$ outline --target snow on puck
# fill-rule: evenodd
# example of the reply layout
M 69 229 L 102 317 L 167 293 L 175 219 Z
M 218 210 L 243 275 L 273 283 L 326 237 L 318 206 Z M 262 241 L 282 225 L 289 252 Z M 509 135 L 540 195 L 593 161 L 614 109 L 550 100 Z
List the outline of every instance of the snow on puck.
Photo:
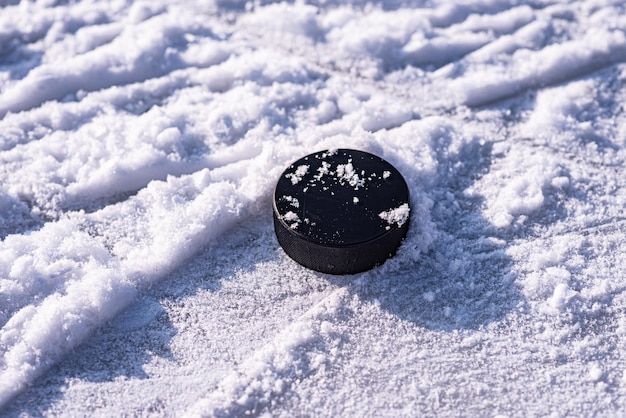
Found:
M 409 223 L 409 192 L 406 182 L 399 172 L 387 161 L 366 152 L 348 149 L 325 150 L 308 155 L 295 162 L 284 171 L 276 186 L 273 201 L 274 228 L 278 241 L 286 254 L 305 267 L 325 273 L 336 274 L 353 274 L 371 269 L 393 256 L 407 232 Z

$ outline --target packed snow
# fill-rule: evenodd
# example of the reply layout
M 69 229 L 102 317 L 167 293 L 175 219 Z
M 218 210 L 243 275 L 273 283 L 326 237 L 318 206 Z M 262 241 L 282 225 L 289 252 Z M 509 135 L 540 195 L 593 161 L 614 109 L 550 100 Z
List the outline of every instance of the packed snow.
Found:
M 615 0 L 317 0 L 283 3 L 268 1 L 0 0 L 0 415 L 7 416 L 508 416 L 623 416 L 626 409 L 626 112 L 626 5 Z M 411 196 L 408 234 L 395 257 L 376 269 L 353 276 L 331 276 L 307 270 L 287 257 L 274 238 L 271 195 L 279 176 L 291 163 L 315 151 L 351 148 L 373 153 L 392 163 L 407 181 Z M 398 223 L 409 213 L 398 208 L 387 217 Z M 292 182 L 307 172 L 298 167 Z

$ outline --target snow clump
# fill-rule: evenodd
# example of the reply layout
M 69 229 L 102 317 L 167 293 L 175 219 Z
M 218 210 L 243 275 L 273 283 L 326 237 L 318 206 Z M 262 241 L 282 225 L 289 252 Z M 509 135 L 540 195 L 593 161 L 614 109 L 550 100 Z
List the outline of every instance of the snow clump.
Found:
M 379 213 L 379 217 L 384 220 L 390 225 L 397 224 L 400 228 L 408 219 L 410 210 L 409 205 L 406 203 L 398 207 L 390 210 Z M 387 229 L 391 228 L 388 225 Z

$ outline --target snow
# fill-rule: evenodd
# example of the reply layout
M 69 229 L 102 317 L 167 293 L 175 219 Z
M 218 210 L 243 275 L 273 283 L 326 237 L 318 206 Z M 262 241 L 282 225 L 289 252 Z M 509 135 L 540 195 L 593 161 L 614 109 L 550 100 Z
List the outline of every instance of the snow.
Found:
M 337 166 L 335 175 L 341 185 L 342 184 L 347 183 L 356 190 L 365 185 L 365 179 L 361 178 L 355 170 L 350 158 L 346 164 L 338 164 Z
M 379 213 L 379 217 L 384 220 L 390 225 L 397 224 L 400 228 L 408 219 L 410 210 L 409 205 L 405 203 L 398 207 Z
M 292 3 L 207 0 L 182 2 L 117 0 L 107 1 L 0 1 L 0 416 L 41 416 L 622 416 L 626 407 L 626 182 L 623 175 L 626 153 L 626 10 L 621 1 L 402 0 L 298 1 Z M 307 154 L 349 147 L 377 154 L 397 167 L 409 185 L 411 216 L 399 207 L 384 215 L 393 222 L 409 221 L 409 233 L 395 256 L 377 269 L 352 276 L 331 276 L 307 270 L 286 256 L 274 238 L 271 198 L 277 179 L 289 165 Z M 337 175 L 356 186 L 364 176 L 347 163 Z M 293 168 L 292 183 L 308 172 L 305 165 Z M 315 176 L 331 175 L 332 167 L 321 168 Z
M 307 173 L 310 167 L 309 165 L 299 165 L 294 172 L 285 174 L 285 177 L 290 179 L 290 180 L 293 186 L 300 182 Z

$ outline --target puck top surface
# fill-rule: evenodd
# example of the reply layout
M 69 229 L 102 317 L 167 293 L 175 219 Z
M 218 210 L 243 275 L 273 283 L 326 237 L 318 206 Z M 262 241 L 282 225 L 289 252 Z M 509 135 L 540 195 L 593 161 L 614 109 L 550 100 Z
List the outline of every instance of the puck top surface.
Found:
M 302 158 L 287 168 L 278 181 L 274 196 L 274 210 L 276 216 L 288 231 L 305 240 L 322 246 L 337 247 L 349 247 L 372 241 L 404 225 L 409 219 L 409 193 L 407 185 L 400 173 L 389 163 L 381 158 L 366 152 L 348 149 L 337 149 L 317 152 Z

